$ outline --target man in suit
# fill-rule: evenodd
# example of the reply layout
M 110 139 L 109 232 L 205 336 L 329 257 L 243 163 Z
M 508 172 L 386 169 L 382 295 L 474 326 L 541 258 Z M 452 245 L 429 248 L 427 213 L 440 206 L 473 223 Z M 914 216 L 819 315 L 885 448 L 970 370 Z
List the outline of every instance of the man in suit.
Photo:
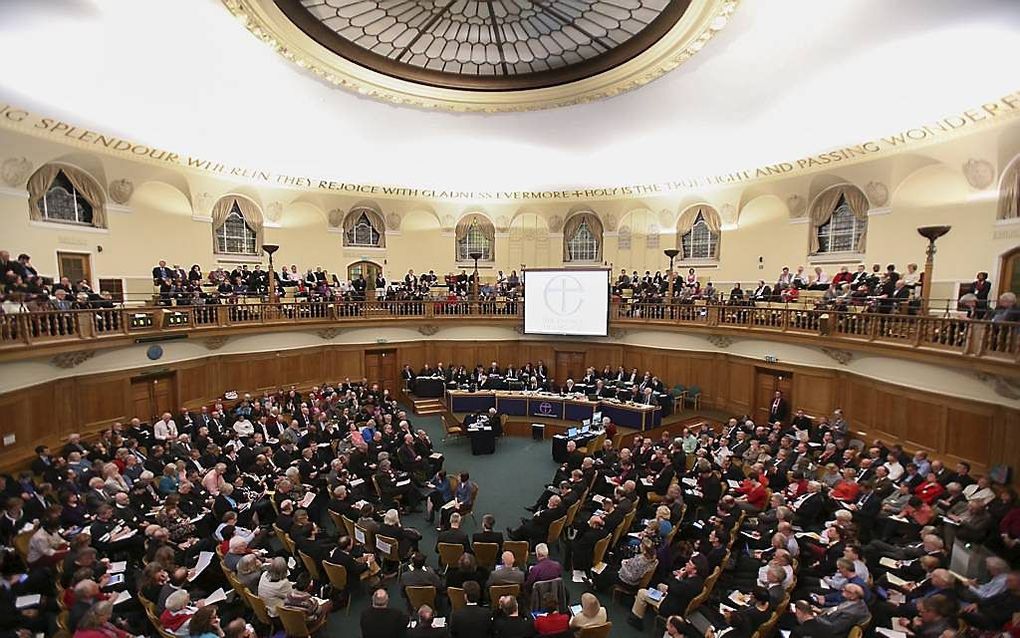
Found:
M 417 622 L 414 628 L 407 631 L 407 638 L 449 638 L 450 635 L 448 627 L 437 627 L 433 626 L 433 621 L 435 614 L 434 610 L 428 605 L 422 605 L 417 612 Z
M 566 514 L 566 509 L 562 504 L 561 496 L 553 494 L 548 500 L 547 508 L 538 510 L 531 519 L 522 519 L 522 524 L 515 530 L 507 529 L 508 537 L 514 540 L 529 540 L 533 544 L 542 542 L 547 538 L 550 525 L 556 520 Z
M 864 589 L 856 583 L 849 583 L 844 586 L 842 591 L 843 601 L 818 616 L 817 620 L 821 627 L 822 631 L 819 635 L 826 636 L 846 636 L 853 626 L 861 623 L 870 617 L 870 613 L 864 600 Z
M 821 493 L 822 487 L 821 483 L 814 481 L 810 481 L 807 488 L 807 492 L 791 505 L 795 511 L 794 524 L 807 529 L 811 529 L 820 522 L 825 513 L 825 502 L 823 494 Z
M 501 561 L 490 575 L 486 585 L 488 587 L 495 585 L 510 585 L 515 584 L 524 586 L 525 578 L 524 574 L 520 569 L 515 566 L 515 558 L 513 552 L 505 551 L 501 557 Z
M 450 620 L 450 633 L 453 638 L 476 638 L 490 635 L 492 626 L 492 618 L 490 610 L 486 607 L 478 606 L 481 595 L 480 585 L 474 581 L 466 581 L 463 587 L 467 601 L 466 606 L 452 613 Z
M 471 539 L 471 543 L 494 543 L 498 545 L 501 550 L 504 538 L 501 532 L 494 531 L 494 527 L 496 523 L 494 516 L 490 514 L 485 514 L 482 518 L 482 531 L 474 534 Z
M 788 401 L 783 396 L 782 391 L 777 390 L 770 405 L 769 418 L 769 423 L 783 423 L 789 415 L 790 410 Z
M 450 528 L 440 532 L 437 536 L 437 541 L 435 550 L 438 554 L 439 543 L 458 544 L 463 546 L 465 552 L 471 552 L 469 539 L 466 533 L 460 528 L 462 520 L 460 513 L 453 513 L 450 517 Z
M 363 638 L 395 638 L 405 636 L 408 622 L 408 615 L 401 610 L 388 607 L 389 599 L 385 589 L 379 588 L 372 594 L 372 606 L 362 612 L 360 623 Z
M 411 558 L 411 564 L 408 569 L 401 575 L 399 580 L 401 591 L 406 593 L 406 587 L 433 586 L 440 590 L 442 584 L 441 579 L 432 568 L 427 565 L 427 558 L 422 552 L 415 552 Z
M 160 260 L 157 267 L 152 268 L 152 273 L 153 283 L 156 285 L 173 278 L 173 271 L 169 268 L 164 260 Z

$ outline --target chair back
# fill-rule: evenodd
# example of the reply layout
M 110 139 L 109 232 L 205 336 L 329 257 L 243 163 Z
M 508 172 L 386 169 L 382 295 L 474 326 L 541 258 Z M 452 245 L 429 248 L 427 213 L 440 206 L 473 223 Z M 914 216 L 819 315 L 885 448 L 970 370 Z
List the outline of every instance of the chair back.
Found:
M 465 592 L 462 588 L 448 587 L 447 590 L 447 594 L 449 598 L 451 606 L 451 611 L 455 612 L 467 606 L 467 601 Z
M 505 585 L 492 585 L 489 589 L 489 596 L 490 604 L 494 609 L 502 596 L 511 596 L 515 598 L 519 598 L 521 591 L 521 586 L 518 584 L 507 584 Z
M 340 591 L 346 590 L 348 582 L 348 574 L 345 566 L 324 561 L 322 565 L 326 573 L 327 578 L 330 584 L 335 590 Z
M 382 492 L 381 488 L 378 482 L 376 475 L 373 474 L 371 477 L 372 482 L 376 495 L 380 501 L 383 499 Z
M 411 586 L 405 587 L 407 598 L 413 610 L 416 611 L 423 605 L 428 605 L 435 610 L 435 604 L 437 593 L 436 586 L 428 586 Z
M 596 566 L 602 563 L 609 546 L 609 544 L 612 539 L 612 535 L 608 534 L 595 543 L 593 550 L 592 566 Z
M 369 551 L 374 551 L 375 547 L 374 532 L 365 528 L 359 524 L 355 524 L 353 536 L 356 542 L 364 546 L 365 549 Z
M 455 543 L 438 543 L 438 548 L 441 565 L 445 568 L 455 566 L 460 558 L 464 553 L 464 549 L 463 545 Z
M 273 623 L 272 619 L 268 613 L 268 609 L 264 601 L 256 595 L 245 589 L 245 598 L 248 602 L 258 620 L 263 624 L 272 627 Z
M 713 590 L 715 585 L 721 574 L 721 566 L 717 566 L 706 580 L 705 583 L 704 589 L 709 592 Z
M 582 500 L 579 500 L 572 504 L 567 510 L 564 527 L 569 527 L 571 526 L 582 503 Z
M 346 528 L 342 520 L 343 516 L 336 512 L 331 510 L 327 510 L 329 517 L 333 524 L 339 535 L 344 535 Z
M 274 523 L 273 525 L 273 529 L 276 536 L 280 541 L 286 551 L 292 555 L 295 553 L 295 548 L 292 540 L 287 533 L 282 530 L 279 526 Z
M 306 610 L 279 605 L 276 610 L 288 638 L 305 638 L 311 635 L 306 619 Z
M 520 541 L 506 540 L 503 544 L 503 551 L 509 551 L 514 554 L 516 566 L 524 572 L 527 568 L 529 553 L 529 541 Z
M 610 635 L 612 627 L 612 622 L 607 622 L 600 625 L 588 626 L 582 628 L 577 635 L 578 638 L 608 638 Z
M 496 543 L 474 543 L 473 548 L 475 557 L 479 565 L 491 571 L 494 569 L 499 557 L 499 545 Z
M 27 562 L 28 551 L 31 538 L 35 531 L 30 531 L 22 532 L 16 535 L 13 540 L 13 545 L 18 555 L 21 557 L 22 561 Z
M 383 559 L 400 563 L 399 546 L 399 541 L 397 539 L 380 534 L 375 534 L 375 547 Z
M 658 567 L 659 560 L 655 559 L 642 577 L 638 584 L 637 590 L 647 589 Z
M 298 554 L 307 571 L 312 578 L 317 581 L 321 581 L 321 575 L 316 561 L 311 556 L 300 550 L 298 550 Z
M 343 529 L 346 530 L 346 534 L 353 539 L 355 536 L 355 521 L 345 516 L 340 516 L 343 524 Z
M 567 520 L 567 515 L 564 516 L 557 519 L 550 524 L 548 535 L 546 540 L 547 544 L 552 545 L 558 542 L 559 537 L 563 530 Z

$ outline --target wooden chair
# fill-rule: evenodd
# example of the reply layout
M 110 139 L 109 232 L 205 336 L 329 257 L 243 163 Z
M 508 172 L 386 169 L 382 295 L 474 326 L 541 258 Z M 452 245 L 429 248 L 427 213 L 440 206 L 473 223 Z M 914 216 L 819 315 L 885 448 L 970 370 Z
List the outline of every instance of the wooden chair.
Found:
M 301 560 L 309 574 L 315 581 L 321 581 L 322 578 L 317 563 L 313 558 L 302 551 L 298 550 L 298 554 Z
M 451 613 L 455 612 L 467 606 L 466 594 L 462 588 L 448 587 L 447 590 L 447 594 L 449 598 L 451 606 Z
M 328 515 L 334 526 L 337 531 L 338 535 L 342 535 L 346 532 L 346 527 L 342 520 L 343 516 L 336 512 L 331 510 L 327 510 Z
M 612 535 L 607 535 L 595 543 L 593 550 L 592 566 L 595 567 L 602 564 L 612 538 Z
M 280 528 L 274 522 L 273 526 L 274 532 L 276 536 L 280 541 L 284 548 L 289 554 L 294 555 L 295 553 L 295 547 L 293 542 L 289 535 Z
M 569 528 L 572 524 L 580 507 L 583 503 L 583 499 L 579 499 L 567 509 L 565 520 L 565 523 L 563 529 Z
M 503 544 L 503 551 L 509 551 L 514 554 L 516 566 L 523 571 L 527 569 L 530 547 L 528 541 L 520 541 L 506 540 Z
M 333 589 L 338 592 L 343 592 L 348 590 L 348 574 L 345 566 L 324 561 L 322 565 L 326 573 L 328 581 Z M 351 592 L 348 591 L 346 609 L 346 614 L 349 615 L 351 601 L 352 597 Z
M 477 498 L 479 487 L 477 483 L 471 483 L 471 501 L 472 505 L 468 507 L 461 505 L 458 510 L 461 515 L 462 520 L 468 517 L 472 519 L 473 524 L 477 527 L 477 521 L 473 512 L 475 504 L 477 503 Z
M 275 497 L 275 491 L 267 491 L 265 495 L 268 499 L 277 516 L 279 515 L 279 509 L 274 497 Z
M 700 408 L 700 398 L 702 393 L 700 387 L 696 385 L 692 385 L 686 390 L 685 397 L 685 406 L 688 402 L 695 409 Z
M 287 638 L 306 638 L 311 636 L 324 627 L 328 618 L 325 613 L 317 620 L 312 625 L 308 625 L 306 612 L 302 609 L 289 607 L 281 605 L 277 607 L 277 612 L 286 634 Z
M 461 556 L 465 553 L 463 545 L 455 543 L 438 543 L 438 547 L 440 563 L 444 570 L 448 570 L 450 566 L 456 566 Z
M 346 534 L 352 538 L 356 537 L 355 536 L 355 521 L 346 517 L 347 516 L 340 516 L 343 524 L 343 529 L 346 530 Z
M 23 561 L 27 563 L 28 549 L 31 538 L 34 533 L 34 529 L 33 531 L 22 532 L 16 535 L 13 540 L 13 545 L 17 553 Z
M 441 422 L 443 427 L 444 433 L 442 440 L 444 442 L 449 438 L 465 438 L 465 432 L 462 427 L 455 425 L 451 426 L 448 421 L 446 415 L 441 415 Z
M 551 547 L 558 544 L 561 535 L 565 526 L 567 519 L 567 515 L 564 516 L 557 519 L 550 524 L 546 541 L 547 545 Z
M 355 523 L 354 528 L 354 537 L 357 542 L 364 546 L 367 551 L 374 552 L 375 548 L 374 532 L 363 527 Z
M 239 600 L 245 601 L 244 593 L 246 588 L 235 575 L 227 570 L 225 570 L 226 577 L 233 590 L 235 591 Z
M 377 496 L 380 502 L 385 503 L 386 499 L 384 499 L 382 490 L 378 482 L 377 476 L 373 474 L 371 478 Z M 397 494 L 391 497 L 391 500 L 399 506 L 403 504 L 403 495 Z
M 608 638 L 610 635 L 612 627 L 612 622 L 606 622 L 606 623 L 599 625 L 583 627 L 577 635 L 577 638 Z
M 426 604 L 435 610 L 437 593 L 436 587 L 430 585 L 428 586 L 411 586 L 405 587 L 407 598 L 413 612 L 416 612 L 421 606 Z
M 379 534 L 375 534 L 375 546 L 379 553 L 380 561 L 385 564 L 387 562 L 396 564 L 396 571 L 393 575 L 399 577 L 402 570 L 405 565 L 400 556 L 398 539 Z
M 473 548 L 474 554 L 477 561 L 478 565 L 492 571 L 499 559 L 499 545 L 496 543 L 474 543 Z
M 621 536 L 629 530 L 637 511 L 633 510 L 628 513 L 618 526 L 613 535 L 611 546 L 615 547 L 618 543 Z
M 273 619 L 269 614 L 268 609 L 264 601 L 256 595 L 245 589 L 245 598 L 252 609 L 256 618 L 262 624 L 271 628 L 275 627 Z
M 515 598 L 519 598 L 521 591 L 521 586 L 518 584 L 508 584 L 506 585 L 493 585 L 489 587 L 489 596 L 490 606 L 495 608 L 502 596 L 511 596 Z
M 615 602 L 618 594 L 629 596 L 634 596 L 639 591 L 643 589 L 647 589 L 656 570 L 658 565 L 658 559 L 656 559 L 649 568 L 635 587 L 630 587 L 621 583 L 614 584 L 611 595 L 611 599 Z

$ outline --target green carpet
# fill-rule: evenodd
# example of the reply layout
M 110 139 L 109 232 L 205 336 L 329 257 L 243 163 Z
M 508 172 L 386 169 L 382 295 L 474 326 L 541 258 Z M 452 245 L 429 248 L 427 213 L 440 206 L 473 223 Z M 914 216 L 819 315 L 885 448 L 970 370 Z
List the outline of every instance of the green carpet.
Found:
M 474 509 L 477 525 L 468 517 L 464 526 L 469 536 L 479 529 L 482 516 L 487 513 L 495 515 L 498 530 L 505 531 L 506 526 L 517 527 L 521 517 L 529 515 L 523 508 L 532 505 L 544 486 L 550 482 L 557 467 L 552 458 L 550 440 L 538 442 L 520 437 L 505 437 L 499 441 L 494 455 L 472 456 L 467 439 L 442 442 L 442 427 L 438 416 L 412 416 L 413 427 L 425 429 L 432 438 L 437 450 L 445 455 L 444 467 L 450 473 L 467 471 L 479 485 L 479 495 Z M 368 606 L 370 593 L 366 590 L 354 594 L 349 616 L 342 610 L 332 613 L 323 636 L 361 637 L 359 622 L 361 612 Z M 598 595 L 613 624 L 612 637 L 649 636 L 651 617 L 647 619 L 649 630 L 642 634 L 627 625 L 625 620 L 630 604 L 610 603 L 610 595 Z M 426 522 L 424 512 L 402 517 L 402 525 L 417 528 L 424 535 L 419 547 L 430 557 L 430 564 L 435 566 L 438 560 L 433 550 L 436 540 L 435 528 Z M 392 578 L 386 582 L 392 605 L 406 605 Z M 570 581 L 569 572 L 565 578 L 572 604 L 578 603 L 583 587 Z M 553 548 L 553 557 L 558 558 L 561 554 Z

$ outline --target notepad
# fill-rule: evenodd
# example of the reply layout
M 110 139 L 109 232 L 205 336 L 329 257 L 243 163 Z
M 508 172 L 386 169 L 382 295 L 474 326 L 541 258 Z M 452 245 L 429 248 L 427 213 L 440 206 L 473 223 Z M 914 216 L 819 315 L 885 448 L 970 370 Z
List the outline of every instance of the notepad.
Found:
M 572 582 L 579 583 L 584 583 L 586 580 L 586 573 L 582 570 L 572 570 Z
M 205 606 L 217 603 L 226 600 L 226 594 L 223 588 L 219 588 L 208 596 L 203 600 Z
M 200 575 L 211 562 L 213 557 L 213 552 L 205 551 L 201 551 L 192 575 L 189 576 L 188 581 L 193 581 Z
M 127 565 L 127 561 L 119 561 L 110 563 L 108 568 L 108 572 L 112 574 L 122 573 L 126 571 Z
M 41 595 L 35 594 L 33 595 L 17 596 L 15 603 L 17 609 L 24 609 L 35 606 L 40 604 L 41 600 Z
M 909 582 L 891 573 L 887 573 L 886 577 L 889 584 L 894 586 L 901 587 L 905 585 Z
M 117 597 L 112 604 L 115 606 L 121 603 L 133 598 L 131 592 L 125 590 L 120 592 L 119 592 Z
M 880 565 L 891 569 L 898 569 L 900 566 L 900 562 L 891 558 L 887 557 L 882 557 L 879 562 Z

